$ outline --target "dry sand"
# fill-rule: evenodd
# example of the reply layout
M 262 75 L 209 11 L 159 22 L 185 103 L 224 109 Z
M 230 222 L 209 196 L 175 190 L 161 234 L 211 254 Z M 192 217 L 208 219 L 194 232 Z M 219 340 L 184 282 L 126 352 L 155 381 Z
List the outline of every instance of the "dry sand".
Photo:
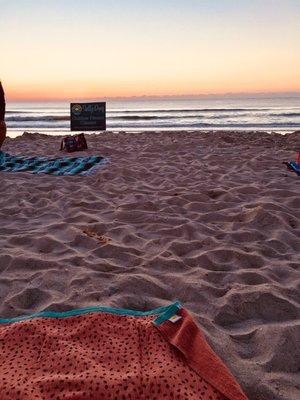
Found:
M 194 314 L 212 346 L 234 373 L 251 400 L 300 400 L 299 379 L 300 350 L 299 341 L 299 297 L 300 209 L 300 177 L 286 169 L 282 162 L 295 158 L 300 146 L 300 133 L 286 135 L 259 133 L 180 133 L 105 134 L 88 136 L 89 154 L 110 155 L 110 162 L 100 171 L 90 177 L 59 177 L 40 175 L 0 173 L 1 190 L 0 205 L 0 317 L 11 317 L 43 310 L 62 310 L 102 304 L 117 307 L 147 310 L 178 299 Z M 26 134 L 15 139 L 7 139 L 2 150 L 15 154 L 59 156 L 60 137 Z

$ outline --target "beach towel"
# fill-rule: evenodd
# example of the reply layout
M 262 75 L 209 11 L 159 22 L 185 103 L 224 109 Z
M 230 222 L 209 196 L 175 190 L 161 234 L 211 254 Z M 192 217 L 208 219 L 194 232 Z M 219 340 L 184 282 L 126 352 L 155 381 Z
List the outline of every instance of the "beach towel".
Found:
M 300 175 L 300 163 L 297 163 L 296 161 L 293 161 L 285 163 L 287 165 L 288 169 L 293 170 L 291 171 L 298 173 L 296 174 Z
M 248 400 L 234 377 L 208 344 L 203 334 L 191 316 L 178 301 L 167 306 L 146 312 L 103 307 L 97 307 L 61 312 L 48 311 L 28 316 L 9 319 L 0 319 L 0 386 L 1 400 L 30 400 L 35 399 L 52 400 L 66 399 L 71 400 L 100 399 L 123 400 L 164 400 L 168 399 L 187 400 Z
M 0 151 L 0 171 L 7 172 L 27 172 L 35 174 L 49 174 L 58 176 L 71 175 L 79 175 L 84 176 L 95 172 L 105 164 L 108 159 L 100 156 L 70 157 L 55 158 L 39 157 L 15 156 Z

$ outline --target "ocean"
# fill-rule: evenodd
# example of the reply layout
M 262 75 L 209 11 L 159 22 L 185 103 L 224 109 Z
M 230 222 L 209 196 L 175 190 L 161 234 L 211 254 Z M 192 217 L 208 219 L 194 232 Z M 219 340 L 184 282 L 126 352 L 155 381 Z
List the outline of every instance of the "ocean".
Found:
M 300 97 L 265 97 L 236 98 L 203 98 L 181 99 L 157 99 L 119 100 L 107 101 L 107 131 L 139 131 L 172 130 L 250 130 L 287 133 L 300 129 Z M 15 137 L 23 133 L 24 131 L 66 135 L 70 130 L 70 105 L 66 102 L 21 102 L 16 103 L 10 102 L 7 106 L 6 122 L 8 127 L 8 136 Z M 99 99 L 100 102 L 106 99 Z

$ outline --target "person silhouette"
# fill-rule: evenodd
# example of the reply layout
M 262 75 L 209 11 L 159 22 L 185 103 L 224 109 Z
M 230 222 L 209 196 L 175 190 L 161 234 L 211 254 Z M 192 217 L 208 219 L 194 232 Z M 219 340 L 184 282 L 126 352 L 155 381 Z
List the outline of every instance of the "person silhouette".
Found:
M 6 137 L 6 133 L 5 114 L 5 109 L 6 105 L 5 100 L 5 96 L 1 81 L 0 82 L 0 149 Z

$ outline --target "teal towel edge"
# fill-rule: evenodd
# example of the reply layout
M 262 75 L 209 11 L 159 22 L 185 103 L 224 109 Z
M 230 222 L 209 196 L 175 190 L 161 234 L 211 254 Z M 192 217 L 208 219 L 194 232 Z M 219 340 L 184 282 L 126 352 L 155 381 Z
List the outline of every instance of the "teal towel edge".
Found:
M 49 311 L 44 311 L 28 315 L 10 318 L 0 318 L 0 324 L 9 324 L 28 320 L 38 318 L 65 318 L 70 317 L 77 316 L 89 313 L 96 313 L 101 312 L 110 313 L 118 315 L 129 316 L 144 316 L 159 315 L 153 322 L 155 325 L 159 325 L 176 314 L 181 305 L 179 301 L 176 301 L 168 305 L 160 307 L 152 310 L 146 311 L 142 311 L 126 309 L 107 307 L 102 306 L 96 307 L 90 307 L 72 310 L 63 312 Z

